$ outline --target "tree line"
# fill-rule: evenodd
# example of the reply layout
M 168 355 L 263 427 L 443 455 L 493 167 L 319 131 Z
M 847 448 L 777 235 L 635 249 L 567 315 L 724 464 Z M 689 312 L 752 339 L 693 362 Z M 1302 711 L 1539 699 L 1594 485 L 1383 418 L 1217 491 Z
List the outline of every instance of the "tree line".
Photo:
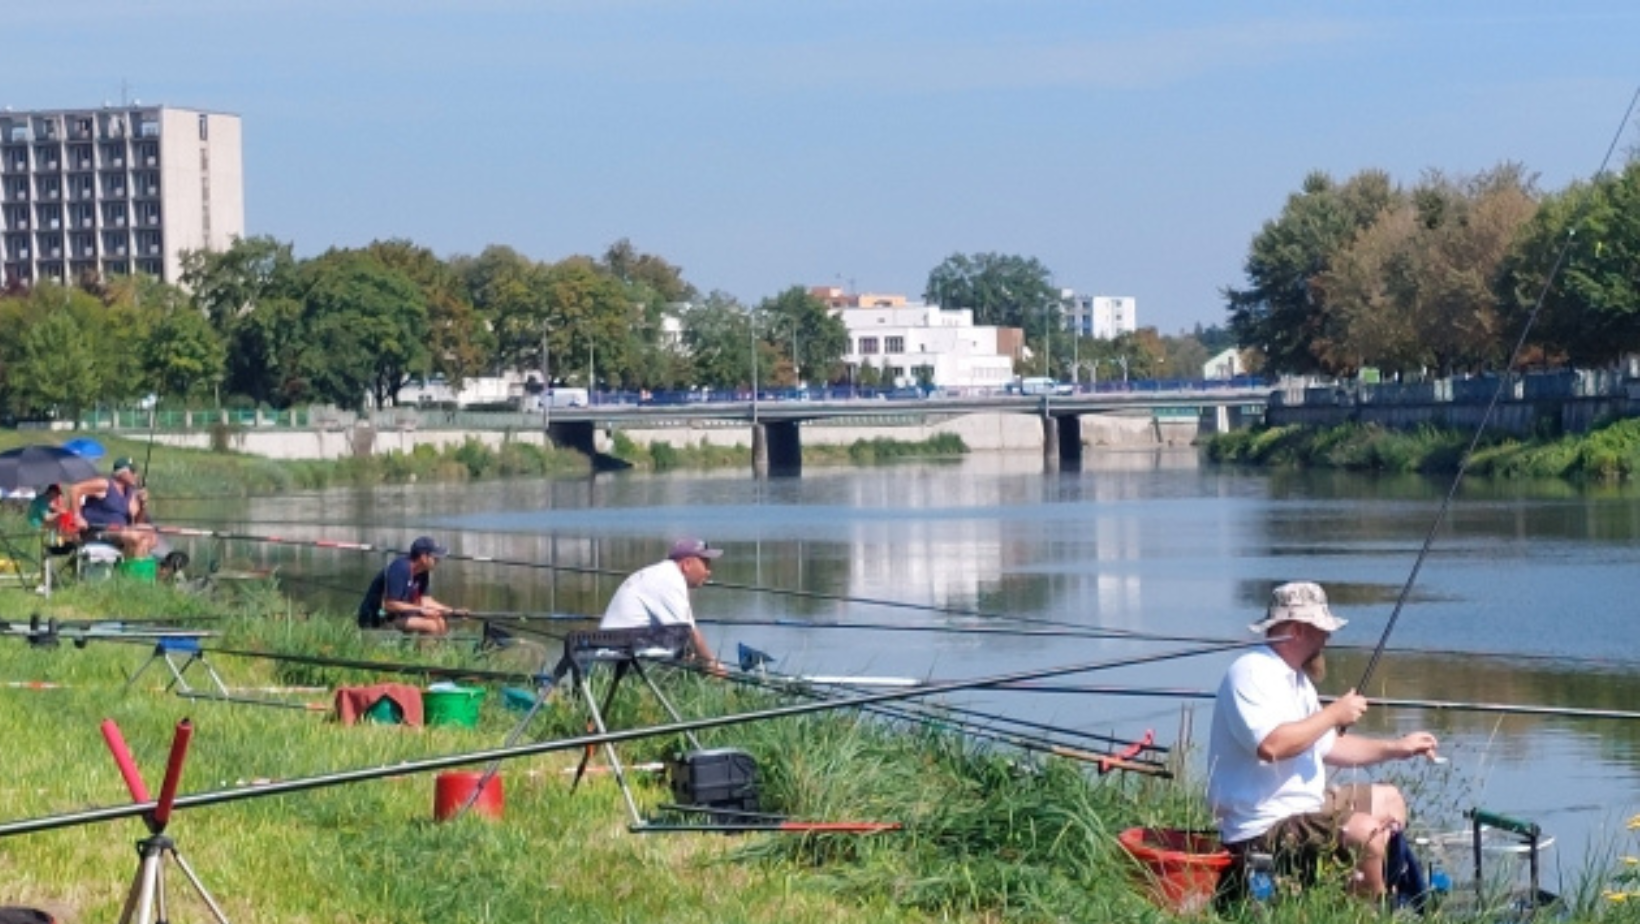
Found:
M 1369 367 L 1408 376 L 1566 365 L 1603 367 L 1640 348 L 1640 161 L 1630 161 L 1619 173 L 1606 173 L 1546 195 L 1519 164 L 1507 163 L 1469 177 L 1430 171 L 1409 189 L 1398 186 L 1381 170 L 1365 170 L 1340 183 L 1324 173 L 1311 174 L 1253 239 L 1245 264 L 1246 286 L 1225 288 L 1230 330 L 1266 373 L 1347 376 Z
M 600 256 L 541 262 L 497 244 L 474 256 L 441 257 L 409 240 L 387 240 L 299 259 L 292 244 L 263 236 L 238 239 L 226 251 L 186 251 L 177 286 L 146 276 L 7 287 L 0 295 L 0 414 L 13 418 L 74 416 L 95 405 L 122 406 L 153 393 L 168 404 L 285 408 L 317 402 L 352 409 L 396 403 L 398 391 L 414 380 L 440 378 L 454 390 L 476 377 L 515 371 L 544 374 L 553 384 L 608 389 L 749 388 L 815 383 L 889 385 L 889 370 L 880 364 L 845 365 L 847 329 L 822 300 L 797 284 L 748 307 L 720 290 L 701 295 L 673 263 L 618 240 Z M 1067 336 L 1050 270 L 1034 259 L 994 254 L 955 255 L 931 271 L 924 297 L 932 303 L 973 308 L 977 324 L 1020 327 L 1030 348 L 1018 363 L 1018 372 L 1068 378 L 1152 377 L 1168 370 L 1198 369 L 1208 353 L 1196 336 L 1168 340 L 1147 329 L 1109 342 Z

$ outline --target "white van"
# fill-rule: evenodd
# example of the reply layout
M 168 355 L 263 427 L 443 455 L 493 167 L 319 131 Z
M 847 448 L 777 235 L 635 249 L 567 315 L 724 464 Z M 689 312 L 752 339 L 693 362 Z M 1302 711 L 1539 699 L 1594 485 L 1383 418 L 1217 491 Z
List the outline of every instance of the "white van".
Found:
M 1019 380 L 1017 388 L 1018 393 L 1024 395 L 1069 395 L 1075 390 L 1069 383 L 1060 383 L 1049 377 L 1026 377 Z

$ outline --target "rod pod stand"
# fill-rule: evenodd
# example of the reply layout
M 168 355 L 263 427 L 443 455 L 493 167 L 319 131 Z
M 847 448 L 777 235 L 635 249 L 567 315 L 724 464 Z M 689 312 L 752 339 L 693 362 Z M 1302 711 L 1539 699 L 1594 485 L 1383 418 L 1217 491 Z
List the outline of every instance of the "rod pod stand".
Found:
M 195 871 L 165 832 L 176 795 L 193 727 L 187 718 L 177 724 L 158 801 L 153 811 L 142 817 L 150 834 L 136 843 L 139 863 L 118 924 L 170 924 L 164 875 L 165 860 L 169 859 L 180 869 L 198 897 L 218 924 L 229 924 L 223 910 L 208 891 Z M 135 802 L 149 802 L 150 796 L 128 748 L 115 722 L 109 718 L 101 724 L 102 735 Z

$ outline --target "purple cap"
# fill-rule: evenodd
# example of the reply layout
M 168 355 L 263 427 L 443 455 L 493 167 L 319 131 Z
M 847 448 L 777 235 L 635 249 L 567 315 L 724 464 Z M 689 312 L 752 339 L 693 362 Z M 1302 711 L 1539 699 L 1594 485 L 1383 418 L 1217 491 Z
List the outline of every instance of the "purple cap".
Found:
M 668 558 L 674 561 L 692 557 L 707 559 L 714 559 L 722 555 L 723 549 L 709 546 L 705 541 L 696 537 L 685 537 L 675 540 L 671 547 Z

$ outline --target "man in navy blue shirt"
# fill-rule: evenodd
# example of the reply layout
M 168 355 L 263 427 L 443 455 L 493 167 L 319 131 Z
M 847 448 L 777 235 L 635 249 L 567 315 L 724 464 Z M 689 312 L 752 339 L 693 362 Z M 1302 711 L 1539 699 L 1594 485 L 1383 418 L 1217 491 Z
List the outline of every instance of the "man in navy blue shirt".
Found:
M 358 610 L 358 623 L 361 628 L 395 628 L 407 634 L 442 635 L 449 631 L 447 618 L 466 612 L 441 603 L 428 595 L 431 573 L 449 550 L 436 543 L 431 537 L 423 536 L 414 540 L 407 555 L 397 558 L 374 578 Z

